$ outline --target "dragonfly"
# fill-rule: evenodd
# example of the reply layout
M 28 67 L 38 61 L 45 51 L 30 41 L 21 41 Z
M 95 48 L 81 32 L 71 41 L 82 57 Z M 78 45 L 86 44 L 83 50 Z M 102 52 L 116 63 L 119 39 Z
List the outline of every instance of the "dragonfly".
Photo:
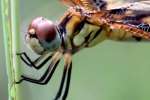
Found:
M 15 83 L 19 84 L 25 81 L 41 85 L 44 85 L 48 83 L 52 77 L 61 59 L 64 59 L 64 68 L 61 79 L 60 86 L 54 100 L 57 100 L 61 98 L 64 100 L 66 99 L 68 95 L 71 77 L 72 65 L 72 56 L 81 50 L 85 48 L 89 48 L 94 46 L 108 39 L 118 41 L 122 41 L 126 40 L 131 39 L 138 41 L 145 40 L 150 40 L 150 2 L 146 1 L 136 2 L 124 4 L 123 6 L 118 6 L 113 8 L 108 6 L 110 6 L 109 1 L 103 0 L 59 0 L 68 7 L 68 9 L 59 21 L 60 22 L 55 23 L 48 19 L 43 17 L 38 17 L 32 20 L 29 25 L 28 30 L 25 36 L 26 43 L 35 53 L 40 56 L 34 60 L 33 60 L 28 56 L 26 52 L 16 53 L 27 66 L 32 67 L 38 70 L 42 68 L 44 65 L 50 61 L 50 63 L 47 69 L 39 79 L 35 79 L 31 77 L 25 75 L 21 75 L 21 79 Z

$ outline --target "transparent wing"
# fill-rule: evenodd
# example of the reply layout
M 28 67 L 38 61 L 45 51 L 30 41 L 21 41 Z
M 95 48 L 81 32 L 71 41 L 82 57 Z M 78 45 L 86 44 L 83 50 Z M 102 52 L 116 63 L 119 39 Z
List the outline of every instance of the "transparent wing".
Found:
M 118 7 L 108 10 L 108 14 L 109 18 L 108 18 L 111 23 L 113 23 L 110 25 L 114 28 L 121 28 L 132 33 L 135 36 L 141 37 L 143 38 L 150 39 L 150 1 L 140 1 L 142 2 L 137 2 L 125 4 L 124 6 Z
M 143 27 L 143 23 L 145 27 L 145 24 L 150 24 L 150 1 L 143 1 L 141 2 L 137 2 L 128 4 L 121 7 L 120 8 L 112 9 L 108 11 L 108 15 L 110 16 L 111 20 L 113 20 L 115 22 L 119 22 L 125 24 L 130 24 L 134 26 L 141 27 L 141 24 Z

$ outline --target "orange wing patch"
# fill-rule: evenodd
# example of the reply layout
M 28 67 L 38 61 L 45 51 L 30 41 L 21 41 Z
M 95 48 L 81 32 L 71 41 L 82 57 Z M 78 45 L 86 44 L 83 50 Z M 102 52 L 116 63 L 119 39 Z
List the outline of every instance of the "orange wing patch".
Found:
M 60 2 L 61 2 L 67 6 L 73 7 L 78 5 L 80 0 L 60 0 Z
M 90 11 L 94 10 L 98 11 L 103 10 L 107 8 L 107 2 L 103 0 L 59 0 L 62 2 L 66 5 L 69 6 L 73 6 L 71 7 L 75 6 L 79 6 L 85 8 L 87 10 L 92 10 Z

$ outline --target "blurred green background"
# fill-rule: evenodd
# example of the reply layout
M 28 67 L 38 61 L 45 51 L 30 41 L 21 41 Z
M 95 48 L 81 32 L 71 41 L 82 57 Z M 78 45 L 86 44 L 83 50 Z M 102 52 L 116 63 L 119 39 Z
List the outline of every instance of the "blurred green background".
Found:
M 148 42 L 118 42 L 107 40 L 102 43 L 92 48 L 83 50 L 77 54 L 73 56 L 73 67 L 71 83 L 69 95 L 67 100 L 150 100 L 150 46 Z M 43 16 L 52 20 L 56 22 L 63 14 L 66 9 L 63 5 L 58 2 L 58 0 L 20 0 L 20 18 L 21 30 L 20 28 L 21 34 L 20 38 L 21 44 L 21 51 L 26 51 L 33 59 L 38 56 L 35 54 L 26 47 L 24 40 L 24 36 L 29 23 L 33 19 L 38 16 Z M 21 90 L 22 100 L 52 100 L 57 92 L 59 85 L 63 68 L 62 61 L 55 73 L 53 78 L 47 85 L 43 86 L 38 85 L 26 82 L 21 83 Z M 1 33 L 0 40 L 0 100 L 7 100 L 7 78 L 5 69 L 4 50 L 2 37 L 1 20 L 0 21 L 0 35 Z M 22 64 L 21 69 L 23 74 L 37 78 L 45 71 L 46 67 L 39 71 L 29 68 L 23 63 Z

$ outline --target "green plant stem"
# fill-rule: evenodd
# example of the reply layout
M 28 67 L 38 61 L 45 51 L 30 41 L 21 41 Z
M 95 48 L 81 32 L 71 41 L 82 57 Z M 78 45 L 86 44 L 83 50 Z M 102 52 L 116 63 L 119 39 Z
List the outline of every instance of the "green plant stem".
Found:
M 19 72 L 21 71 L 19 71 L 20 65 L 20 61 L 16 55 L 17 52 L 19 52 L 20 34 L 19 15 L 19 0 L 10 0 L 11 12 L 11 22 L 12 38 L 12 51 L 13 55 L 12 53 L 13 57 L 12 55 L 13 60 L 13 64 L 14 74 L 15 80 L 18 80 L 20 76 Z M 21 100 L 20 95 L 19 88 L 18 84 L 17 87 L 15 84 L 15 90 L 16 96 L 15 94 L 16 100 Z
M 18 9 L 19 11 L 19 5 L 18 0 L 1 0 L 2 18 L 3 29 L 3 33 L 5 49 L 6 64 L 8 79 L 8 90 L 9 100 L 21 100 L 20 97 L 19 86 L 17 85 L 15 85 L 15 80 L 18 80 L 19 76 L 19 67 L 20 63 L 16 54 L 18 52 L 19 48 L 19 16 Z
M 3 35 L 5 50 L 6 65 L 7 69 L 8 81 L 8 90 L 9 100 L 13 100 L 11 99 L 12 97 L 10 96 L 11 92 L 10 89 L 11 91 L 11 86 L 13 78 L 11 66 L 12 62 L 11 61 L 11 56 L 10 58 L 11 54 L 11 47 L 10 43 L 11 39 L 11 35 L 7 33 L 11 33 L 11 30 L 9 22 L 10 23 L 9 17 L 10 15 L 9 16 L 10 13 L 8 9 L 9 9 L 9 5 L 8 0 L 1 0 L 2 17 L 3 31 Z

